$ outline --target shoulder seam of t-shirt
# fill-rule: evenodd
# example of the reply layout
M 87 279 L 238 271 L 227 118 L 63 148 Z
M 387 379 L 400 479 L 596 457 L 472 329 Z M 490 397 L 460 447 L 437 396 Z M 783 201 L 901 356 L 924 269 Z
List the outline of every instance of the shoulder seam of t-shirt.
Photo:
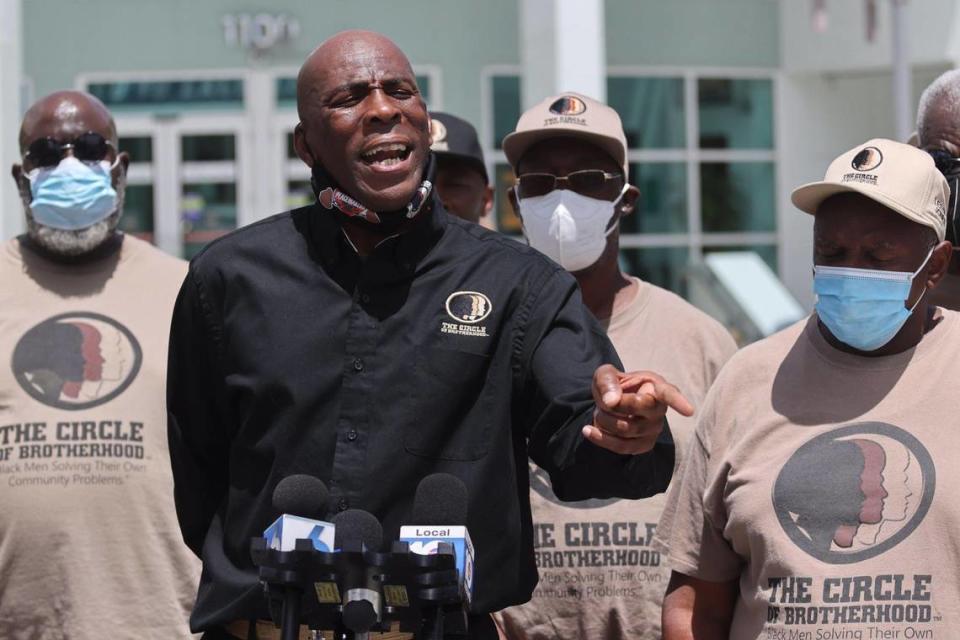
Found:
M 943 336 L 956 319 L 956 313 L 948 313 L 944 310 L 943 321 L 938 328 L 944 330 L 930 337 L 927 332 L 919 343 L 907 351 L 879 358 L 872 358 L 845 353 L 837 350 L 836 357 L 824 352 L 821 347 L 832 348 L 821 335 L 822 343 L 807 332 L 820 331 L 815 322 L 811 321 L 809 326 L 804 327 L 802 334 L 802 339 L 806 340 L 818 359 L 830 366 L 851 370 L 884 371 L 906 366 L 911 363 L 926 359 L 928 355 L 935 352 L 937 344 L 944 340 Z M 859 359 L 856 362 L 845 361 L 847 356 Z M 907 361 L 906 356 L 908 351 L 914 351 Z M 931 340 L 926 345 L 922 344 L 927 340 Z

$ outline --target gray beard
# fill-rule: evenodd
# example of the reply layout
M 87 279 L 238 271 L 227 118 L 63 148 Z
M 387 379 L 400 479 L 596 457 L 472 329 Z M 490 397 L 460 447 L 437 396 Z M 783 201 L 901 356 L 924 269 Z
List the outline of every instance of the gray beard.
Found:
M 95 249 L 112 236 L 118 225 L 121 213 L 117 210 L 107 218 L 86 228 L 77 230 L 65 230 L 53 228 L 36 222 L 28 208 L 26 212 L 28 237 L 43 248 L 54 254 L 73 257 L 87 253 Z
M 117 229 L 125 200 L 125 182 L 120 182 L 115 187 L 118 195 L 117 210 L 104 219 L 86 228 L 75 230 L 66 230 L 49 227 L 36 221 L 29 206 L 30 192 L 21 186 L 20 193 L 27 223 L 27 236 L 42 248 L 54 254 L 69 257 L 79 256 L 94 250 L 111 237 Z

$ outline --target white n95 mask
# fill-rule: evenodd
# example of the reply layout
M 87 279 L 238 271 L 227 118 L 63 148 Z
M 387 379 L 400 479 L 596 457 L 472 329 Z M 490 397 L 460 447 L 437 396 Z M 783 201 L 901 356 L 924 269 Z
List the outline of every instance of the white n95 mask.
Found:
M 554 190 L 545 195 L 518 199 L 524 234 L 530 246 L 546 255 L 570 272 L 580 271 L 594 264 L 600 257 L 605 249 L 607 236 L 616 228 L 617 223 L 605 228 L 615 213 L 615 208 L 630 186 L 625 184 L 618 197 L 613 201 L 592 198 L 567 189 Z

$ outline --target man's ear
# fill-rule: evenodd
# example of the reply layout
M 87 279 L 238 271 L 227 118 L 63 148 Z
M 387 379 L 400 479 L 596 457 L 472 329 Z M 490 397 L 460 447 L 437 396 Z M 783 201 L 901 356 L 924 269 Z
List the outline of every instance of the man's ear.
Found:
M 492 211 L 494 203 L 494 193 L 493 189 L 489 184 L 485 188 L 483 197 L 484 203 L 483 212 L 480 217 L 484 217 Z
M 117 162 L 118 167 L 122 168 L 122 175 L 126 176 L 128 172 L 130 161 L 130 157 L 128 153 L 124 151 L 118 154 L 116 164 Z
M 926 285 L 928 289 L 933 289 L 940 283 L 947 272 L 953 253 L 953 247 L 949 242 L 944 241 L 936 245 L 930 258 L 929 269 L 927 275 L 927 280 Z
M 522 217 L 520 213 L 519 201 L 514 186 L 508 187 L 507 193 L 508 199 L 511 205 L 512 209 L 517 217 L 522 223 Z
M 305 133 L 302 122 L 296 125 L 294 131 L 294 147 L 297 155 L 308 167 L 313 168 L 315 161 L 305 137 Z
M 641 194 L 638 188 L 632 185 L 629 185 L 623 196 L 619 205 L 621 217 L 626 217 L 634 212 Z

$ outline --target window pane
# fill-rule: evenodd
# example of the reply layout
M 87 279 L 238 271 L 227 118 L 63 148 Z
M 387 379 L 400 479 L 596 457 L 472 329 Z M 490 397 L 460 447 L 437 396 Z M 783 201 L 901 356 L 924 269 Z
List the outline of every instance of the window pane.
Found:
M 229 135 L 200 135 L 182 136 L 181 149 L 182 161 L 222 161 L 235 159 L 235 136 Z
M 422 97 L 425 103 L 430 104 L 432 95 L 431 90 L 431 84 L 429 76 L 417 74 L 415 78 Z
M 621 220 L 622 233 L 666 233 L 687 231 L 687 172 L 685 163 L 645 163 L 630 165 L 630 182 L 640 190 L 641 194 L 638 207 L 633 213 Z
M 686 296 L 687 289 L 686 274 L 689 253 L 687 247 L 659 247 L 657 248 L 632 248 L 622 249 L 620 253 L 621 267 L 626 273 L 637 276 L 646 281 L 674 292 L 682 296 Z
M 147 135 L 142 137 L 120 137 L 118 141 L 119 145 L 119 150 L 126 152 L 130 155 L 130 161 L 133 163 L 147 163 L 152 162 L 152 138 Z
M 125 232 L 153 243 L 154 221 L 154 190 L 153 185 L 127 185 L 125 190 L 123 212 L 119 222 L 119 228 Z
M 613 77 L 607 80 L 608 104 L 617 110 L 622 120 L 629 148 L 684 148 L 686 143 L 684 109 L 684 84 L 682 78 L 635 78 Z
M 286 205 L 287 209 L 294 209 L 309 205 L 316 201 L 310 182 L 311 181 L 288 181 L 287 188 Z
M 236 227 L 236 185 L 232 183 L 204 183 L 202 184 L 184 184 L 181 205 L 181 213 L 183 218 L 184 248 L 183 256 L 190 259 L 206 244 Z
M 767 79 L 699 79 L 698 84 L 698 96 L 700 131 L 700 147 L 708 149 L 773 149 L 773 124 L 772 81 Z
M 515 177 L 509 164 L 503 163 L 498 163 L 495 168 L 495 211 L 497 228 L 501 233 L 510 234 L 522 234 L 522 229 L 520 220 L 516 215 L 509 201 L 507 190 L 514 185 Z
M 117 82 L 99 83 L 90 83 L 87 90 L 112 109 L 146 110 L 196 108 L 237 108 L 243 106 L 243 82 L 239 80 L 196 80 L 190 81 Z
M 704 246 L 703 251 L 704 255 L 712 253 L 739 251 L 752 251 L 759 255 L 767 264 L 775 274 L 778 273 L 777 249 L 776 245 L 741 245 L 739 246 Z
M 702 226 L 704 232 L 758 231 L 775 231 L 775 199 L 774 164 L 767 162 L 740 162 L 736 163 L 704 163 L 700 165 L 701 181 Z
M 285 107 L 296 107 L 296 77 L 282 77 L 276 79 L 275 83 L 276 91 L 276 99 L 278 106 Z
M 493 144 L 496 149 L 501 149 L 503 138 L 514 130 L 521 114 L 520 78 L 516 76 L 493 76 L 492 81 L 494 119 Z
M 291 132 L 286 135 L 286 149 L 287 159 L 298 159 L 298 155 L 296 153 L 294 142 L 294 134 L 295 133 Z

